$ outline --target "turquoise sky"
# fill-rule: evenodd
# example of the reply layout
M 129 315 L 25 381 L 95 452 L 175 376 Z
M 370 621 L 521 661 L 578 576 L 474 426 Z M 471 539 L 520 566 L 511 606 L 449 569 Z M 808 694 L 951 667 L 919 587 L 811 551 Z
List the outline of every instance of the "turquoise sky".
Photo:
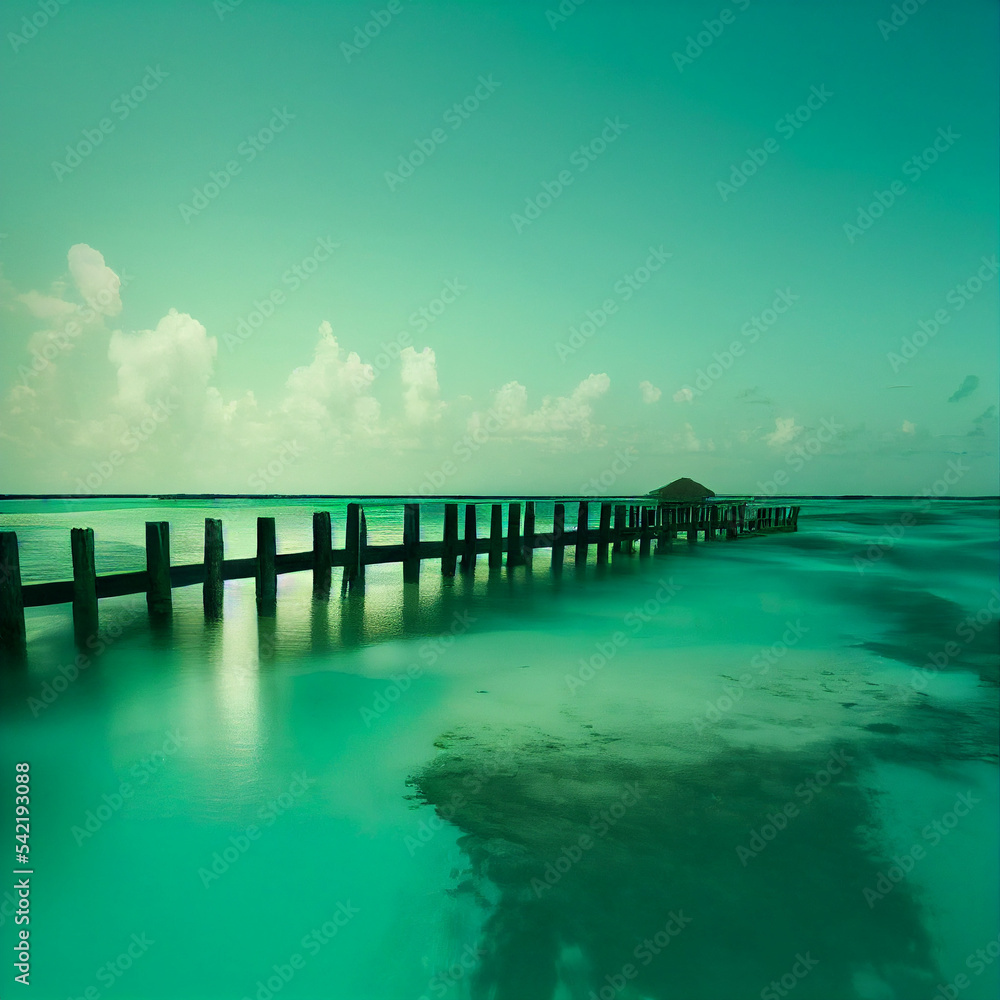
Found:
M 873 2 L 554 3 L 117 2 L 5 3 L 0 48 L 2 295 L 0 302 L 0 491 L 430 492 L 519 492 L 643 491 L 687 474 L 722 492 L 919 494 L 937 487 L 955 495 L 997 492 L 997 6 L 992 0 L 904 4 Z M 70 340 L 60 333 L 101 286 L 114 301 Z M 274 313 L 244 338 L 256 304 L 270 298 Z

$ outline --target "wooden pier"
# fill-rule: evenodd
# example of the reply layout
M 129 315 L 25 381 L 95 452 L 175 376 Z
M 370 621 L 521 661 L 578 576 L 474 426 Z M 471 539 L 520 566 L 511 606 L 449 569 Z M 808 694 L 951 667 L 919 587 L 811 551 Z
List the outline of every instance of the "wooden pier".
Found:
M 478 555 L 486 555 L 489 571 L 531 565 L 536 549 L 550 549 L 552 572 L 561 572 L 566 547 L 572 547 L 576 567 L 586 565 L 592 546 L 599 564 L 613 555 L 666 556 L 675 540 L 683 536 L 688 544 L 773 532 L 797 530 L 799 506 L 751 508 L 745 503 L 676 504 L 643 498 L 626 503 L 599 502 L 599 527 L 590 528 L 590 500 L 577 501 L 576 529 L 566 529 L 566 503 L 555 503 L 551 530 L 538 533 L 533 500 L 509 501 L 504 530 L 504 504 L 492 502 L 489 536 L 477 537 L 477 503 L 466 503 L 462 536 L 458 535 L 459 503 L 444 503 L 443 537 L 436 541 L 420 539 L 420 503 L 405 503 L 401 544 L 368 545 L 365 513 L 361 503 L 348 503 L 343 548 L 334 548 L 334 532 L 329 511 L 313 513 L 313 548 L 303 552 L 277 553 L 274 517 L 257 518 L 257 556 L 225 560 L 221 519 L 205 519 L 204 562 L 172 566 L 170 558 L 169 521 L 145 522 L 146 570 L 97 576 L 95 569 L 93 529 L 71 528 L 73 580 L 22 584 L 16 532 L 0 531 L 0 644 L 11 650 L 25 646 L 25 608 L 72 603 L 75 636 L 82 643 L 97 632 L 99 599 L 144 593 L 152 620 L 171 614 L 173 588 L 202 584 L 205 616 L 221 615 L 224 580 L 255 578 L 258 613 L 266 618 L 275 614 L 278 574 L 312 570 L 314 599 L 329 599 L 333 567 L 342 567 L 341 595 L 364 585 L 365 566 L 401 562 L 404 583 L 417 583 L 422 560 L 439 560 L 443 577 L 475 572 Z

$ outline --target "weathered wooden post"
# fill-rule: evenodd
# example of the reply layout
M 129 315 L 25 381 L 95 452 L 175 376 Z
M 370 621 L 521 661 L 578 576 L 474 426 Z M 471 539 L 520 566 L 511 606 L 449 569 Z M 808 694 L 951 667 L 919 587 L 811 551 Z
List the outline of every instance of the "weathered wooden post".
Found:
M 209 618 L 216 618 L 222 613 L 224 589 L 223 578 L 224 545 L 221 519 L 206 518 L 204 533 L 204 555 L 205 577 L 203 587 L 203 613 Z
M 458 503 L 446 503 L 444 509 L 443 541 L 442 548 L 441 567 L 442 575 L 447 578 L 454 577 L 457 563 L 458 547 Z
M 420 508 L 418 503 L 409 503 L 404 505 L 403 542 L 403 572 L 404 582 L 415 583 L 419 581 L 420 563 Z
M 725 527 L 726 533 L 726 540 L 735 540 L 738 536 L 738 507 L 732 504 L 727 510 L 727 514 Z
M 488 556 L 488 565 L 490 569 L 496 569 L 502 567 L 503 557 L 503 513 L 501 504 L 492 504 L 491 509 L 491 520 Z
M 16 532 L 3 530 L 0 534 L 0 642 L 6 648 L 12 651 L 20 651 L 24 649 L 26 641 L 26 633 L 18 546 Z
M 73 616 L 75 637 L 78 643 L 84 643 L 98 631 L 98 602 L 96 590 L 96 577 L 93 530 L 89 528 L 72 528 L 71 533 L 71 549 L 73 572 Z
M 465 511 L 463 546 L 463 551 L 461 563 L 462 572 L 473 572 L 477 561 L 477 514 L 475 504 L 466 504 Z
M 367 522 L 365 511 L 362 506 L 360 510 L 359 541 L 358 548 L 359 556 L 357 582 L 361 585 L 362 593 L 365 579 L 365 569 L 368 559 L 368 545 Z
M 578 504 L 577 534 L 575 550 L 575 563 L 579 566 L 585 564 L 588 557 L 589 535 L 589 509 L 588 502 L 583 501 Z
M 521 527 L 520 523 L 521 509 L 520 503 L 511 502 L 508 506 L 507 558 L 507 565 L 508 569 L 521 564 L 523 561 L 521 551 L 521 541 L 520 537 Z
M 598 562 L 607 562 L 609 554 L 609 547 L 611 540 L 611 527 L 612 507 L 610 503 L 602 502 L 600 508 L 597 547 L 597 556 Z
M 650 514 L 650 509 L 644 505 L 640 509 L 640 546 L 639 551 L 640 557 L 648 557 L 651 552 L 651 540 L 652 532 Z
M 275 519 L 271 517 L 257 517 L 257 546 L 255 584 L 258 614 L 269 617 L 276 613 L 277 574 L 276 569 L 276 542 Z
M 687 540 L 689 544 L 695 544 L 697 541 L 698 515 L 698 508 L 690 506 L 686 509 L 687 517 Z
M 345 539 L 345 558 L 341 589 L 341 596 L 354 588 L 360 578 L 361 566 L 361 506 L 356 503 L 349 503 L 346 512 Z
M 522 554 L 522 561 L 529 565 L 533 562 L 533 551 L 535 540 L 535 506 L 534 501 L 525 501 Z
M 799 506 L 794 506 L 792 509 L 792 530 L 797 532 L 797 525 L 799 514 L 801 507 Z
M 327 600 L 330 594 L 332 575 L 332 559 L 333 537 L 330 511 L 319 511 L 312 514 L 313 564 L 313 599 Z
M 612 554 L 620 554 L 623 550 L 623 535 L 626 525 L 626 510 L 625 505 L 615 505 L 614 510 L 613 542 L 612 549 Z
M 553 519 L 552 550 L 552 568 L 555 573 L 561 571 L 563 565 L 565 544 L 564 540 L 565 524 L 565 505 L 561 503 L 554 504 Z
M 170 571 L 169 521 L 145 522 L 145 533 L 147 576 L 147 605 L 150 615 L 161 616 L 170 614 L 172 610 L 172 601 Z

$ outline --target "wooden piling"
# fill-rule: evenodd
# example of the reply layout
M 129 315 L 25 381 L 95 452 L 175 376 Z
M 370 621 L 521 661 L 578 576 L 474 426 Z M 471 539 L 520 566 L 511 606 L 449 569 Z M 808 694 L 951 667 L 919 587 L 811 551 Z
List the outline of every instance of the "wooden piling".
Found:
M 599 562 L 605 562 L 608 558 L 612 532 L 611 531 L 612 505 L 606 502 L 601 504 L 600 509 L 597 548 L 597 557 Z
M 695 544 L 697 541 L 697 536 L 699 512 L 698 508 L 692 506 L 687 508 L 687 540 L 689 544 Z
M 319 511 L 312 514 L 312 538 L 313 542 L 312 557 L 313 581 L 313 599 L 326 600 L 330 595 L 332 577 L 332 558 L 333 538 L 331 516 L 328 511 Z
M 512 502 L 508 506 L 507 555 L 507 569 L 522 564 L 521 541 L 520 535 L 521 529 L 520 521 L 521 517 L 521 504 Z
M 533 559 L 533 551 L 535 543 L 535 506 L 534 501 L 525 501 L 523 534 L 522 557 L 525 564 L 530 565 Z
M 442 576 L 449 578 L 454 577 L 456 571 L 458 550 L 458 503 L 446 503 L 444 509 L 444 518 L 441 566 Z
M 561 503 L 554 504 L 553 519 L 552 548 L 552 567 L 555 572 L 561 571 L 563 565 L 565 544 L 564 540 L 565 524 L 565 505 Z
M 355 581 L 363 593 L 365 578 L 365 569 L 368 562 L 368 539 L 366 514 L 362 506 L 360 510 L 359 527 L 358 560 L 358 573 Z
M 419 581 L 420 563 L 419 551 L 420 545 L 420 507 L 418 503 L 409 503 L 404 506 L 403 543 L 403 574 L 404 582 L 415 583 Z
M 358 581 L 360 571 L 361 509 L 359 504 L 349 502 L 346 513 L 345 536 L 345 555 L 341 589 L 341 597 Z
M 276 542 L 275 519 L 271 517 L 257 517 L 257 544 L 255 581 L 258 613 L 267 616 L 274 615 L 276 608 L 277 577 L 276 568 Z
M 475 567 L 477 558 L 477 513 L 475 504 L 466 504 L 465 513 L 463 543 L 463 550 L 461 564 L 462 572 L 473 572 Z
M 497 569 L 502 566 L 503 558 L 503 515 L 502 504 L 491 504 L 491 520 L 488 559 L 489 569 Z
M 583 501 L 579 503 L 577 525 L 577 536 L 575 550 L 575 564 L 580 565 L 585 564 L 588 557 L 589 535 L 589 509 L 588 502 Z
M 16 533 L 11 531 L 0 532 L 0 644 L 11 651 L 21 651 L 25 647 L 26 635 L 23 598 L 19 562 L 19 554 Z
M 616 555 L 623 551 L 623 539 L 622 537 L 626 527 L 626 510 L 625 505 L 615 505 L 614 510 L 614 518 L 612 535 L 613 539 L 612 549 L 612 553 Z
M 172 600 L 170 572 L 169 521 L 145 522 L 145 534 L 147 577 L 147 605 L 149 613 L 156 616 L 169 615 L 172 610 Z
M 640 510 L 640 532 L 641 530 L 639 553 L 640 557 L 648 557 L 651 553 L 651 543 L 652 531 L 650 513 L 650 509 L 644 505 Z
M 72 528 L 71 533 L 71 551 L 73 571 L 73 616 L 75 637 L 78 643 L 85 643 L 98 631 L 98 605 L 96 589 L 96 577 L 93 530 L 89 528 Z
M 223 596 L 224 592 L 223 575 L 224 545 L 221 519 L 206 518 L 204 532 L 204 554 L 205 576 L 203 587 L 203 609 L 206 617 L 215 618 L 221 615 L 223 608 Z

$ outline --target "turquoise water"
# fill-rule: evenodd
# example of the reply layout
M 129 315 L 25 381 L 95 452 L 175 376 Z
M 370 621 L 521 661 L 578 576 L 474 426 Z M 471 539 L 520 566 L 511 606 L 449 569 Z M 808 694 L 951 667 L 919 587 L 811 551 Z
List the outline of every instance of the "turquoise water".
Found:
M 3 669 L 3 757 L 12 781 L 2 800 L 4 830 L 13 830 L 13 761 L 31 762 L 32 994 L 35 998 L 280 998 L 566 1000 L 654 1000 L 994 998 L 999 986 L 997 751 L 998 559 L 996 501 L 937 501 L 926 511 L 906 500 L 804 501 L 799 533 L 672 548 L 669 554 L 550 574 L 547 552 L 537 552 L 533 568 L 489 576 L 482 556 L 474 579 L 443 583 L 436 563 L 425 561 L 419 586 L 402 587 L 400 566 L 369 567 L 364 595 L 332 599 L 314 604 L 309 573 L 280 576 L 276 619 L 257 619 L 252 581 L 227 582 L 223 620 L 205 623 L 199 586 L 175 591 L 170 624 L 150 627 L 142 595 L 101 601 L 101 650 L 76 665 L 69 606 L 28 610 L 29 662 Z M 143 520 L 170 520 L 173 561 L 200 561 L 205 515 L 223 517 L 228 557 L 253 555 L 256 515 L 276 516 L 279 552 L 310 548 L 312 502 L 22 502 L 0 504 L 3 528 L 18 530 L 25 582 L 69 577 L 69 527 L 94 527 L 99 573 L 144 568 Z M 371 543 L 399 541 L 400 509 L 366 504 Z M 12 875 L 0 887 L 0 934 L 6 956 L 13 952 Z M 440 537 L 440 509 L 424 514 L 424 537 Z M 538 531 L 549 527 L 552 507 L 538 505 Z M 334 504 L 335 544 L 344 505 Z

